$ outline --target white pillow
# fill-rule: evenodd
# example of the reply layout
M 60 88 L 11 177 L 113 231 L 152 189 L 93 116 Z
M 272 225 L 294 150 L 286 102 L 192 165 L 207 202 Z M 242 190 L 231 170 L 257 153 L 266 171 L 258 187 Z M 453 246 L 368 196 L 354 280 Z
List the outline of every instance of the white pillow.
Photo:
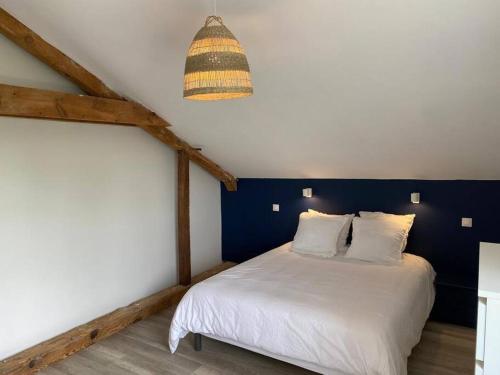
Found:
M 353 221 L 353 233 L 351 245 L 346 254 L 346 258 L 352 258 L 379 263 L 398 263 L 401 259 L 401 248 L 405 238 L 406 232 L 406 228 L 403 223 L 392 220 L 380 220 L 368 218 L 356 217 Z
M 345 224 L 340 233 L 337 244 L 337 253 L 345 253 L 347 245 L 347 240 L 352 221 L 355 215 L 356 214 L 335 215 L 331 215 L 310 209 L 308 209 L 308 213 L 320 215 L 339 217 L 344 217 L 348 218 Z
M 361 218 L 369 218 L 386 220 L 393 221 L 399 223 L 405 228 L 405 237 L 401 249 L 402 253 L 405 250 L 409 233 L 414 221 L 415 214 L 400 215 L 384 213 L 385 212 L 370 212 L 360 211 L 359 213 Z
M 320 215 L 304 212 L 300 214 L 298 228 L 293 241 L 292 250 L 297 253 L 327 257 L 331 257 L 335 255 L 337 251 L 337 245 L 339 236 L 348 218 L 341 216 Z

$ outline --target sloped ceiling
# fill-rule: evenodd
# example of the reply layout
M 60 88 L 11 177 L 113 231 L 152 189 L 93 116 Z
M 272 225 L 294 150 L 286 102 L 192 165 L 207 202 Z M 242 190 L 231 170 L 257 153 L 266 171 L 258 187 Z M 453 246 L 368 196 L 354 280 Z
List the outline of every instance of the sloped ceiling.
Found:
M 70 56 L 92 71 L 116 91 L 143 103 L 170 121 L 175 132 L 195 145 L 201 145 L 205 154 L 239 177 L 393 178 L 460 179 L 500 179 L 500 2 L 496 0 L 307 0 L 218 0 L 218 12 L 246 49 L 252 71 L 255 90 L 254 97 L 232 101 L 203 103 L 182 100 L 183 72 L 186 52 L 192 38 L 212 10 L 212 0 L 0 0 L 0 5 Z

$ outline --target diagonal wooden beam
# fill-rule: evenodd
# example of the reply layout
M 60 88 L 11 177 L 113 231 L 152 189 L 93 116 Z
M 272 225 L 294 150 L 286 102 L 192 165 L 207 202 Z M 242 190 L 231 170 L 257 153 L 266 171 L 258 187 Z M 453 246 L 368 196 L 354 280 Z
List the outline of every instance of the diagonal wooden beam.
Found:
M 225 186 L 228 191 L 237 191 L 237 179 L 228 172 L 223 169 L 205 156 L 197 150 L 188 145 L 184 149 L 188 156 L 190 160 L 207 170 L 212 170 L 211 174 L 224 183 Z
M 44 40 L 34 32 L 10 14 L 0 7 L 0 32 L 19 46 L 39 59 L 45 62 L 55 70 L 71 80 L 85 92 L 94 96 L 113 99 L 123 99 L 120 95 L 115 92 L 105 85 L 101 80 L 53 46 Z M 229 191 L 236 191 L 237 187 L 237 179 L 214 162 L 192 147 L 186 142 L 167 129 L 162 132 L 156 127 L 138 124 L 144 130 L 162 142 L 176 150 L 184 150 L 188 155 L 190 160 L 201 166 L 216 178 L 223 182 L 226 187 Z M 160 122 L 163 121 L 165 128 L 171 125 L 168 122 L 155 114 Z
M 177 136 L 171 131 L 169 129 L 156 127 L 143 127 L 144 130 L 162 142 L 177 150 L 182 150 L 186 152 L 190 160 L 206 170 L 216 178 L 225 184 L 225 186 L 228 191 L 237 191 L 237 180 L 228 172 L 208 158 Z
M 157 117 L 151 112 L 133 102 L 80 95 L 0 84 L 0 115 L 5 116 L 34 118 L 99 123 L 164 127 L 162 123 L 157 121 Z
M 0 7 L 0 32 L 23 49 L 48 65 L 56 71 L 75 83 L 82 90 L 89 95 L 112 99 L 122 100 L 124 98 L 105 85 L 102 81 L 83 67 L 46 41 L 21 22 Z M 156 121 L 166 126 L 171 126 L 168 122 L 158 116 Z
M 73 82 L 89 95 L 104 97 L 114 99 L 122 99 L 122 97 L 110 89 L 100 80 L 94 75 L 53 46 L 48 43 L 38 35 L 3 9 L 0 7 L 0 32 L 15 43 L 34 56 L 47 64 Z

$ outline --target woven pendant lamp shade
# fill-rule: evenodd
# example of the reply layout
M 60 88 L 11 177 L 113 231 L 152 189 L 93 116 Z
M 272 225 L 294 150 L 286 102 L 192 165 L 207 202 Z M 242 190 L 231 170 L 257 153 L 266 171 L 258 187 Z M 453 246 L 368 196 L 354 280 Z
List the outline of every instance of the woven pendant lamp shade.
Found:
M 235 37 L 224 24 L 221 17 L 209 16 L 206 20 L 205 24 L 196 34 L 188 52 L 185 68 L 184 83 L 184 98 L 195 100 L 217 100 L 238 98 L 251 95 L 253 91 L 248 63 L 244 51 Z

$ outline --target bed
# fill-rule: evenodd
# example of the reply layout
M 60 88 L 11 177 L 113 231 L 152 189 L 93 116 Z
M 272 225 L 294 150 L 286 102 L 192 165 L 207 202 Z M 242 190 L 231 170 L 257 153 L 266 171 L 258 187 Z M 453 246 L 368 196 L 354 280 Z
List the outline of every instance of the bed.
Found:
M 434 301 L 434 271 L 426 260 L 415 255 L 404 253 L 400 265 L 380 265 L 337 256 L 327 259 L 297 254 L 291 251 L 291 242 L 223 272 L 192 287 L 178 305 L 171 324 L 169 342 L 171 353 L 175 352 L 179 341 L 190 332 L 197 333 L 238 346 L 321 373 L 338 375 L 357 374 L 405 375 L 407 371 L 407 358 L 419 340 Z

